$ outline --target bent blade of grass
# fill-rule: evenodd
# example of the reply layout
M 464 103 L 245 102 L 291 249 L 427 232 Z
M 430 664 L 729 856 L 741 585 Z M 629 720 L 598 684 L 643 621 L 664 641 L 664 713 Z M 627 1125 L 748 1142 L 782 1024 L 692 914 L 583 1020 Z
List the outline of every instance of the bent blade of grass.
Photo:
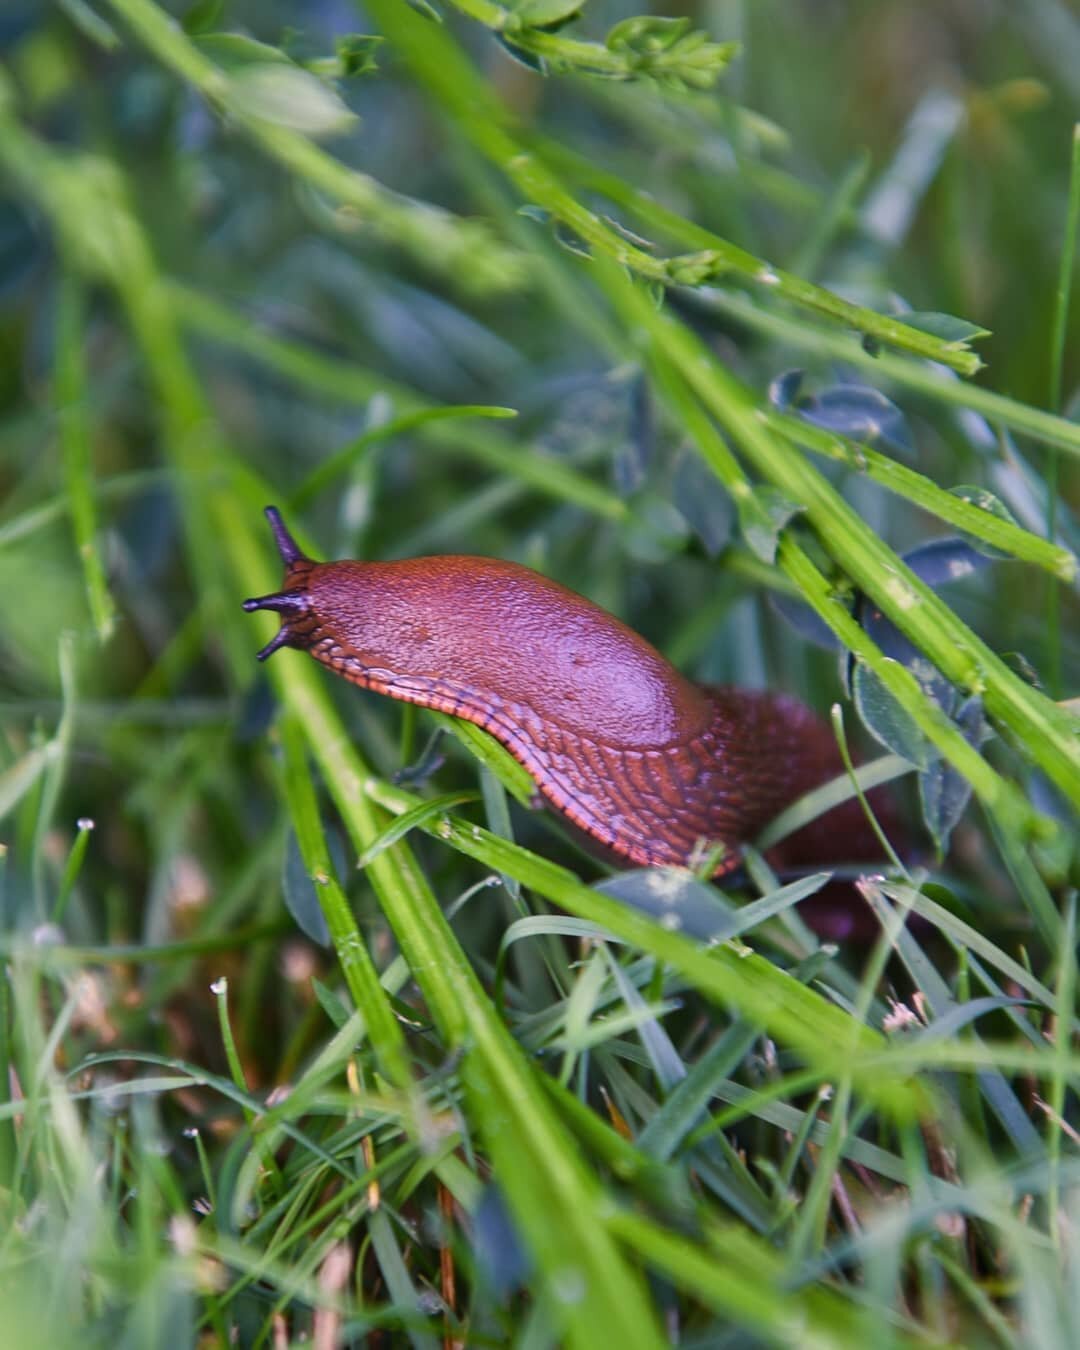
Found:
M 865 792 L 915 771 L 915 766 L 908 760 L 894 754 L 886 754 L 856 768 L 852 774 L 843 774 L 804 794 L 778 815 L 764 828 L 754 841 L 755 849 L 763 853 L 796 831 L 838 805 L 855 797 L 858 789 Z
M 578 918 L 589 920 L 673 968 L 710 999 L 739 1012 L 800 1053 L 826 1077 L 840 1073 L 845 1065 L 848 1045 L 859 1044 L 867 1051 L 880 1040 L 875 1033 L 749 949 L 724 946 L 706 949 L 623 904 L 583 885 L 572 872 L 468 822 L 451 817 L 422 825 L 424 831 L 498 872 L 505 872 Z M 919 1088 L 910 1083 L 864 1077 L 858 1088 L 883 1108 L 905 1116 L 928 1105 Z M 372 799 L 395 811 L 409 810 L 417 800 L 411 794 L 369 777 L 361 787 Z
M 356 867 L 361 870 L 367 868 L 378 855 L 429 819 L 445 813 L 454 807 L 479 800 L 481 795 L 472 789 L 444 794 L 436 798 L 420 802 L 416 807 L 391 821 L 363 852 L 357 860 Z
M 59 754 L 59 747 L 54 738 L 47 742 L 28 751 L 0 774 L 0 820 L 15 809 Z
M 933 900 L 912 888 L 887 881 L 880 886 L 884 894 L 918 914 L 938 928 L 953 941 L 977 954 L 1047 1008 L 1053 1011 L 1057 1003 L 1055 994 L 1023 965 L 1002 951 L 989 939 L 963 920 Z
M 436 421 L 468 418 L 491 419 L 505 419 L 517 416 L 516 410 L 506 407 L 482 405 L 458 405 L 417 410 L 392 419 L 363 433 L 329 456 L 293 491 L 288 500 L 290 509 L 296 511 L 302 509 L 317 495 L 356 464 L 368 451 L 403 433 Z

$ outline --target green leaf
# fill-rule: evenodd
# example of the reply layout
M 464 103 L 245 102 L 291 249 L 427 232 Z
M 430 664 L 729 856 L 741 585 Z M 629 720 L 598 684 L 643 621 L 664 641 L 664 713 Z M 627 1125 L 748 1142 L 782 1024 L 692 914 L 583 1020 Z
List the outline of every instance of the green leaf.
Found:
M 345 1003 L 339 994 L 313 975 L 311 983 L 317 1000 L 329 1019 L 336 1029 L 340 1030 L 348 1021 L 351 1015 Z
M 530 27 L 548 27 L 562 23 L 577 15 L 583 6 L 584 0 L 519 0 L 509 8 L 522 25 Z
M 931 311 L 903 313 L 897 317 L 907 326 L 937 337 L 952 347 L 963 347 L 974 341 L 990 336 L 990 331 L 971 322 L 945 313 Z
M 930 765 L 934 751 L 912 717 L 899 703 L 873 670 L 862 661 L 856 661 L 854 669 L 852 688 L 856 708 L 863 723 L 873 736 L 888 749 L 924 770 Z
M 756 488 L 750 496 L 739 498 L 738 511 L 740 527 L 748 547 L 763 563 L 772 564 L 775 560 L 780 534 L 793 517 L 804 509 L 801 505 L 789 499 L 780 490 L 767 485 Z
M 442 17 L 438 10 L 427 0 L 405 0 L 412 10 L 424 18 L 439 24 L 443 23 Z
M 1000 499 L 980 485 L 962 484 L 949 489 L 950 494 L 956 496 L 985 511 L 993 517 L 1019 527 L 1019 523 Z M 975 548 L 985 555 L 994 558 L 1009 558 L 1011 555 L 987 543 L 974 533 L 963 531 L 964 538 Z
M 394 819 L 368 846 L 358 858 L 357 867 L 362 870 L 367 867 L 382 853 L 415 828 L 424 824 L 434 817 L 447 812 L 455 806 L 480 800 L 480 794 L 471 789 L 442 795 L 431 800 L 425 801 Z
M 337 134 L 358 120 L 336 92 L 311 73 L 287 62 L 270 61 L 241 66 L 231 76 L 230 106 L 249 116 L 291 128 L 314 138 Z
M 690 534 L 690 528 L 683 514 L 667 500 L 649 495 L 635 501 L 630 515 L 623 527 L 623 536 L 627 552 L 635 561 L 645 564 L 662 563 L 684 551 Z
M 717 476 L 709 469 L 695 449 L 687 448 L 679 454 L 674 471 L 672 489 L 675 506 L 700 541 L 709 557 L 716 557 L 730 540 L 735 520 L 735 512 L 732 499 Z
M 972 785 L 945 760 L 939 759 L 931 763 L 919 776 L 919 792 L 923 818 L 939 856 L 946 851 L 951 833 L 963 815 L 972 794 Z M 957 712 L 954 719 L 966 740 L 977 749 L 986 736 L 986 725 L 983 717 L 981 697 L 973 696 L 966 701 Z
M 195 45 L 218 65 L 229 72 L 246 66 L 270 63 L 276 63 L 289 66 L 293 64 L 288 56 L 277 47 L 256 40 L 243 34 L 227 32 L 199 33 L 195 38 Z
M 330 933 L 317 891 L 317 882 L 307 869 L 294 831 L 290 831 L 287 845 L 282 879 L 283 893 L 287 908 L 300 929 L 310 940 L 323 947 L 330 946 Z
M 430 712 L 431 716 L 463 745 L 465 749 L 491 771 L 511 795 L 523 805 L 532 807 L 537 793 L 535 783 L 524 767 L 493 737 L 477 725 L 441 712 Z
M 381 35 L 349 34 L 337 38 L 335 45 L 341 76 L 345 78 L 356 78 L 377 71 L 376 52 L 385 39 Z
M 194 0 L 181 18 L 181 28 L 190 36 L 197 36 L 207 33 L 221 21 L 225 7 L 224 0 Z

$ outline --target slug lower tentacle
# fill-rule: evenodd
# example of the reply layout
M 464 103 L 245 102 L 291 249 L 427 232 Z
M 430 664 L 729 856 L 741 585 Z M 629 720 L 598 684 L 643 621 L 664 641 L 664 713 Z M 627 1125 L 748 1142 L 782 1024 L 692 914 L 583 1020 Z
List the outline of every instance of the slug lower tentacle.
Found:
M 281 614 L 282 628 L 258 656 L 263 660 L 283 645 L 303 649 L 349 681 L 400 700 L 443 711 L 482 726 L 522 763 L 552 806 L 611 854 L 638 865 L 687 864 L 706 845 L 724 844 L 716 875 L 738 867 L 740 846 L 796 797 L 843 770 L 832 734 L 809 709 L 786 695 L 697 685 L 683 676 L 642 637 L 590 601 L 524 566 L 487 558 L 448 555 L 391 562 L 315 562 L 301 554 L 274 507 L 266 510 L 286 571 L 283 591 L 243 602 L 246 610 L 269 609 Z M 775 860 L 787 865 L 880 856 L 855 803 L 835 809 L 787 841 Z

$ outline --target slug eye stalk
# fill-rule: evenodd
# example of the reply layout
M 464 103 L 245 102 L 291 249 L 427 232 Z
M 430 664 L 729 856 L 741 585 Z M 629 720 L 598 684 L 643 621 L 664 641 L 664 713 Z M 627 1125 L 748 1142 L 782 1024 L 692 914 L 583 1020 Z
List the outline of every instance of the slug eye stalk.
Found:
M 243 603 L 244 611 L 268 610 L 281 614 L 283 618 L 282 626 L 272 640 L 257 655 L 258 661 L 264 661 L 282 646 L 297 645 L 296 637 L 291 628 L 291 621 L 310 610 L 310 600 L 305 590 L 287 590 L 260 597 L 246 599 Z M 301 550 L 289 532 L 277 508 L 271 505 L 265 508 L 264 513 L 268 520 L 280 555 L 286 566 L 286 581 L 292 580 L 293 569 L 305 570 L 312 562 Z
M 258 610 L 268 610 L 284 615 L 282 626 L 268 644 L 256 654 L 260 662 L 265 660 L 277 650 L 284 646 L 296 645 L 295 638 L 290 626 L 290 618 L 306 613 L 309 607 L 308 597 L 302 592 L 282 592 L 260 597 L 247 599 L 243 603 L 244 610 L 250 612 Z
M 282 560 L 288 568 L 297 562 L 311 562 L 298 546 L 288 530 L 277 508 L 271 504 L 264 508 L 264 513 L 269 523 Z

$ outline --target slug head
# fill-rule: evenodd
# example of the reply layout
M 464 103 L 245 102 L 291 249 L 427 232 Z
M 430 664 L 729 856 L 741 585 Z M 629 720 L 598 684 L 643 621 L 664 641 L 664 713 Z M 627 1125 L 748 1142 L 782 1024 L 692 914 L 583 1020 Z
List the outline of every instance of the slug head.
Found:
M 264 512 L 268 520 L 281 557 L 285 565 L 285 589 L 279 592 L 245 600 L 243 604 L 244 611 L 268 610 L 278 613 L 282 619 L 282 626 L 274 637 L 256 656 L 262 662 L 282 646 L 303 647 L 307 646 L 306 635 L 310 628 L 309 618 L 311 603 L 306 584 L 308 575 L 315 564 L 302 552 L 289 532 L 277 508 L 268 505 Z

